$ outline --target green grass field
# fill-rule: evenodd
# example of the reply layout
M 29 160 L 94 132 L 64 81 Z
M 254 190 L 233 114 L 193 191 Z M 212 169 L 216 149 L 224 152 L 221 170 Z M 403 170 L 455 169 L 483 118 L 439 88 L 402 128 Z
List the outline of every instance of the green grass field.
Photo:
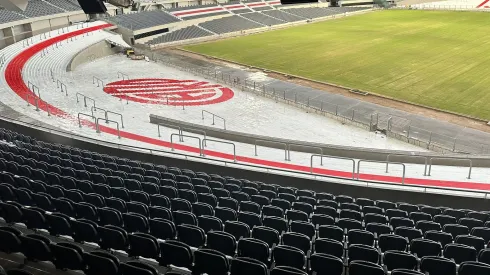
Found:
M 392 10 L 375 12 L 253 35 L 188 46 L 184 49 L 242 63 L 364 90 L 387 96 L 442 109 L 478 117 L 490 120 L 490 14 L 481 12 L 451 12 Z

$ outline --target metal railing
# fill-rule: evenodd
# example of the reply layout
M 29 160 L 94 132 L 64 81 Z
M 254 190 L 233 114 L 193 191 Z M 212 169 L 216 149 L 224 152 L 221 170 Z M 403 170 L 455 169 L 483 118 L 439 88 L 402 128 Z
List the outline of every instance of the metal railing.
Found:
M 440 159 L 438 160 L 447 159 L 452 159 L 457 160 L 468 161 L 469 163 L 469 170 L 467 179 L 471 179 L 472 165 L 472 160 L 467 158 L 448 157 L 447 157 L 431 157 L 429 160 L 429 168 L 427 176 L 431 176 L 432 161 L 435 160 Z
M 120 117 L 121 124 L 121 128 L 124 129 L 123 115 L 120 113 L 115 112 L 108 110 L 106 110 L 105 113 L 106 120 L 108 120 L 108 114 L 112 114 L 116 115 Z
M 300 147 L 305 148 L 309 148 L 318 149 L 320 150 L 320 154 L 323 155 L 323 149 L 321 147 L 315 146 L 305 145 L 297 143 L 287 143 L 288 158 L 286 159 L 289 161 L 291 161 L 290 155 L 291 147 L 292 146 Z M 321 159 L 321 165 L 323 165 L 323 159 Z
M 55 82 L 55 79 L 54 74 L 52 69 L 50 69 L 50 75 L 53 82 Z
M 84 95 L 78 92 L 76 94 L 77 103 L 79 103 L 79 96 L 82 96 L 84 101 L 84 107 L 88 107 L 87 104 L 87 99 L 91 100 L 93 103 L 93 110 L 96 111 L 97 109 L 95 103 L 96 103 L 94 99 Z
M 27 106 L 30 106 L 30 102 L 29 99 L 32 98 L 34 99 L 34 103 L 36 108 L 36 111 L 40 111 L 39 106 L 39 98 L 32 94 L 26 94 L 26 98 Z
M 117 74 L 117 78 L 123 77 L 121 78 L 124 80 L 129 80 L 129 76 L 126 74 L 122 72 L 118 71 Z
M 187 137 L 193 139 L 197 139 L 199 142 L 199 155 L 202 156 L 203 156 L 203 150 L 201 144 L 201 139 L 198 137 L 188 135 L 178 134 L 172 133 L 170 137 L 171 145 L 171 150 L 173 151 L 175 150 L 174 147 L 173 137 L 176 136 L 183 137 Z
M 160 127 L 164 127 L 171 128 L 174 127 L 178 129 L 179 139 L 180 142 L 182 142 L 184 141 L 182 135 L 183 135 L 182 128 L 179 126 L 175 125 L 171 125 L 173 127 L 170 127 L 170 125 L 171 124 L 158 123 L 160 124 L 157 124 L 158 133 L 158 137 L 161 137 L 161 132 Z
M 310 173 L 313 173 L 313 161 L 314 157 L 320 157 L 322 163 L 323 158 L 328 158 L 344 160 L 348 160 L 352 161 L 353 165 L 352 174 L 352 179 L 355 179 L 356 172 L 355 171 L 355 167 L 356 167 L 355 163 L 355 159 L 351 158 L 334 156 L 326 155 L 321 154 L 321 155 L 312 154 L 310 158 Z
M 215 125 L 215 117 L 216 117 L 222 120 L 223 122 L 223 129 L 226 130 L 226 120 L 224 118 L 213 113 L 205 110 L 202 110 L 202 120 L 204 120 L 204 114 L 207 113 L 211 115 L 212 115 L 212 125 Z
M 287 143 L 281 142 L 272 141 L 268 140 L 257 139 L 254 143 L 254 148 L 255 156 L 258 156 L 257 149 L 258 142 L 267 143 L 277 144 L 284 145 L 284 151 L 285 157 L 284 155 L 285 161 L 288 161 L 288 148 Z
M 37 91 L 37 95 L 40 99 L 41 98 L 40 91 L 38 87 L 34 84 L 32 82 L 28 81 L 28 88 L 35 96 Z
M 118 137 L 119 139 L 121 138 L 119 124 L 117 121 L 109 120 L 106 121 L 110 122 L 115 123 L 117 128 Z M 106 120 L 104 119 L 106 118 L 97 118 L 96 121 L 96 132 L 99 133 L 100 133 L 100 122 L 98 122 L 102 119 Z
M 78 120 L 79 128 L 82 128 L 81 120 L 81 116 L 84 116 L 89 117 L 93 119 L 94 119 L 94 123 L 96 123 L 96 119 L 97 119 L 95 116 L 83 113 L 78 113 L 77 118 L 78 116 Z
M 385 161 L 365 160 L 358 160 L 357 169 L 357 180 L 360 180 L 360 166 L 361 162 L 372 163 L 388 163 Z M 406 167 L 404 163 L 396 162 L 391 162 L 391 164 L 397 164 L 402 166 L 403 168 L 402 180 L 401 183 L 404 184 L 405 179 Z
M 108 118 L 106 112 L 106 110 L 100 107 L 94 108 L 94 106 L 92 106 L 90 107 L 91 113 L 94 117 L 95 116 L 94 112 L 96 112 L 98 110 L 102 110 L 104 113 L 106 121 Z M 107 121 L 106 123 L 108 123 Z
M 205 144 L 207 144 L 207 141 L 211 141 L 213 142 L 225 144 L 232 145 L 233 147 L 233 152 L 234 162 L 236 162 L 236 147 L 234 143 L 232 142 L 223 141 L 214 139 L 204 138 L 202 141 L 202 147 L 203 149 Z M 205 157 L 205 153 L 204 149 L 203 150 L 202 148 L 202 156 Z
M 207 147 L 207 145 L 205 141 L 206 139 L 207 141 L 207 135 L 205 131 L 203 130 L 192 128 L 186 127 L 182 127 L 182 132 L 185 131 L 190 132 L 188 133 L 193 133 L 198 132 L 202 134 L 204 138 L 203 139 L 203 148 L 206 147 Z
M 61 91 L 62 93 L 65 92 L 65 95 L 68 96 L 68 92 L 67 87 L 63 82 L 58 79 L 56 79 L 57 87 L 57 88 L 61 88 Z
M 97 87 L 101 87 L 100 86 L 104 87 L 104 82 L 99 78 L 95 76 L 93 76 L 93 84 L 97 84 Z
M 386 171 L 384 172 L 389 173 L 388 168 L 390 161 L 390 156 L 400 156 L 414 158 L 419 158 L 424 159 L 425 163 L 424 170 L 424 176 L 428 175 L 427 174 L 427 171 L 428 157 L 424 156 L 409 155 L 405 154 L 389 154 L 387 155 L 386 164 Z

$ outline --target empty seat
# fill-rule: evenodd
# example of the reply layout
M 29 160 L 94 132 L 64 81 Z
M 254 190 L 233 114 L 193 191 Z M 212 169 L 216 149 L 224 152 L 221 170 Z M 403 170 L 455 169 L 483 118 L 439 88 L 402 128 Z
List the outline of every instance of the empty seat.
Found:
M 238 243 L 238 257 L 246 257 L 255 259 L 267 265 L 271 264 L 269 262 L 270 253 L 269 246 L 263 241 L 255 239 L 249 238 L 242 238 Z
M 401 251 L 386 251 L 383 256 L 383 262 L 385 266 L 386 266 L 388 271 L 391 271 L 395 269 L 406 269 L 413 270 L 417 268 L 418 263 L 417 258 L 409 253 Z
M 172 240 L 168 240 L 164 243 L 160 243 L 161 255 L 158 261 L 160 265 L 165 266 L 173 265 L 179 267 L 187 268 L 191 268 L 193 261 L 193 254 L 190 247 L 182 242 Z
M 27 235 L 20 235 L 19 238 L 21 241 L 21 250 L 27 260 L 42 261 L 52 261 L 51 241 L 47 237 L 35 234 L 29 234 Z
M 365 230 L 361 230 L 356 229 L 348 231 L 347 237 L 349 244 L 362 244 L 370 246 L 373 246 L 375 237 L 372 233 Z
M 229 268 L 229 264 L 228 260 L 224 254 L 220 252 L 210 249 L 200 249 L 194 252 L 195 261 L 193 268 L 193 274 L 198 274 L 221 275 L 227 275 Z
M 275 217 L 264 217 L 263 220 L 263 225 L 274 229 L 278 231 L 280 233 L 288 231 L 288 223 L 286 219 Z
M 443 248 L 446 244 L 454 242 L 453 241 L 453 238 L 451 234 L 445 232 L 433 231 L 427 231 L 424 235 L 425 239 L 431 240 L 437 242 L 439 242 Z
M 315 239 L 315 253 L 318 253 L 330 255 L 334 256 L 338 258 L 343 258 L 344 251 L 344 247 L 343 243 L 335 240 L 325 238 Z
M 282 235 L 282 243 L 285 245 L 295 247 L 301 250 L 305 254 L 307 254 L 311 247 L 310 241 L 309 237 L 305 235 L 300 233 L 291 232 L 287 232 Z
M 198 220 L 199 227 L 201 227 L 206 233 L 210 231 L 223 231 L 224 225 L 222 221 L 218 218 L 213 216 L 200 216 L 199 215 Z
M 20 231 L 14 228 L 10 227 L 0 227 L 0 239 L 2 240 L 0 243 L 0 251 L 8 254 L 20 252 L 22 248 L 22 244 L 20 238 L 22 234 Z
M 443 227 L 443 231 L 451 234 L 453 237 L 454 238 L 459 235 L 467 235 L 469 234 L 469 230 L 468 227 L 462 225 L 454 224 L 448 224 Z
M 294 232 L 303 234 L 307 236 L 310 240 L 316 235 L 316 231 L 315 227 L 312 223 L 301 221 L 292 221 L 290 224 L 290 228 L 291 232 Z
M 56 244 L 52 244 L 51 247 L 54 259 L 54 263 L 57 269 L 81 270 L 85 270 L 85 262 L 83 258 L 84 252 L 82 248 L 72 243 L 60 242 Z
M 159 274 L 156 268 L 148 264 L 138 261 L 129 261 L 120 265 L 120 274 L 123 275 L 157 275 Z
M 101 239 L 99 244 L 101 248 L 107 250 L 111 249 L 116 250 L 125 250 L 128 248 L 129 244 L 128 236 L 127 232 L 123 229 L 116 226 L 108 225 L 106 226 L 102 226 L 98 228 L 98 233 Z
M 344 270 L 344 266 L 342 260 L 339 258 L 331 255 L 316 253 L 310 256 L 310 266 L 311 272 L 314 272 L 319 275 L 342 275 Z
M 353 261 L 349 263 L 349 275 L 385 275 L 385 273 L 382 267 L 377 264 L 371 262 L 356 260 L 358 261 Z
M 189 246 L 196 247 L 200 247 L 204 246 L 206 235 L 205 231 L 201 228 L 197 226 L 193 225 L 189 225 L 183 224 L 177 226 L 178 237 L 180 241 L 189 245 Z
M 378 251 L 373 247 L 365 245 L 359 244 L 354 244 L 349 246 L 348 251 L 348 256 L 349 262 L 358 260 L 371 262 L 372 263 L 378 263 L 379 261 L 379 256 L 380 258 Z
M 231 234 L 235 237 L 236 241 L 243 237 L 244 238 L 248 238 L 250 234 L 250 227 L 246 224 L 242 222 L 236 221 L 227 221 L 225 224 L 225 232 L 227 232 Z
M 172 221 L 158 218 L 153 218 L 155 219 L 150 219 L 149 223 L 150 225 L 150 231 L 152 235 L 160 239 L 166 240 L 169 239 L 174 239 L 176 235 L 176 229 L 175 225 Z
M 444 247 L 444 251 L 443 253 L 444 257 L 448 258 L 449 259 L 453 259 L 455 263 L 459 264 L 465 261 L 474 261 L 476 260 L 477 252 L 475 248 L 466 245 L 458 244 L 452 243 L 454 244 L 448 244 Z
M 460 235 L 455 238 L 455 243 L 466 245 L 474 248 L 478 252 L 485 247 L 485 243 L 484 239 L 476 236 L 466 235 Z
M 459 266 L 458 270 L 458 274 L 461 275 L 486 274 L 490 274 L 490 265 L 487 264 L 474 261 L 470 261 L 468 262 L 464 262 Z
M 395 234 L 403 237 L 408 239 L 410 241 L 414 239 L 421 238 L 423 237 L 421 230 L 412 228 L 404 227 L 400 227 L 395 230 Z
M 296 268 L 303 269 L 305 264 L 305 256 L 304 252 L 297 248 L 285 245 L 279 245 L 274 248 L 273 253 L 273 258 L 276 266 L 287 266 Z
M 420 270 L 425 273 L 427 273 L 431 275 L 455 275 L 456 273 L 456 266 L 455 262 L 445 258 L 436 256 L 429 256 L 421 259 L 420 266 Z
M 119 261 L 117 257 L 109 253 L 101 251 L 92 251 L 92 252 L 84 254 L 84 260 L 88 268 L 85 270 L 85 274 L 90 275 L 119 275 Z
M 408 244 L 408 240 L 401 236 L 394 235 L 390 234 L 383 234 L 378 237 L 378 245 L 381 250 L 381 252 L 384 252 L 390 250 L 402 251 L 406 251 Z
M 320 226 L 318 232 L 319 230 L 319 237 L 322 238 L 327 238 L 342 242 L 344 237 L 344 233 L 343 229 L 337 226 L 332 226 L 326 225 L 328 226 Z
M 129 238 L 130 250 L 129 248 L 128 255 L 131 257 L 141 257 L 153 259 L 158 259 L 160 252 L 160 248 L 157 240 L 154 236 L 144 233 L 133 233 L 128 236 Z
M 410 244 L 410 252 L 420 258 L 424 257 L 425 256 L 439 256 L 441 253 L 442 247 L 440 243 L 438 242 L 433 241 L 425 239 L 413 239 Z
M 207 248 L 215 250 L 229 256 L 233 256 L 235 255 L 236 245 L 236 238 L 231 234 L 226 232 L 216 231 L 211 231 L 213 232 L 208 232 L 207 237 Z
M 230 275 L 247 275 L 251 274 L 258 275 L 266 275 L 268 274 L 268 270 L 267 266 L 263 263 L 257 260 L 251 258 L 241 257 L 236 257 L 238 258 L 233 258 L 231 266 Z
M 176 225 L 185 224 L 193 225 L 197 225 L 198 223 L 197 217 L 192 213 L 184 211 L 174 211 L 173 213 L 175 226 Z
M 279 232 L 276 230 L 272 228 L 264 226 L 258 226 L 253 228 L 252 233 L 252 238 L 257 239 L 263 241 L 268 244 L 269 248 L 279 244 Z

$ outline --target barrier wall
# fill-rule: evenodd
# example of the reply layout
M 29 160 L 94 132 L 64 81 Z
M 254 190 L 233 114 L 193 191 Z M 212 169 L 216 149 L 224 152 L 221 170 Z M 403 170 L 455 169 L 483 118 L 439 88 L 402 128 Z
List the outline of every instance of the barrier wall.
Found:
M 112 46 L 111 44 L 105 41 L 101 41 L 86 48 L 75 55 L 72 59 L 67 67 L 67 71 L 75 70 L 76 67 L 82 64 L 93 61 L 97 59 L 101 58 L 121 52 L 122 48 Z

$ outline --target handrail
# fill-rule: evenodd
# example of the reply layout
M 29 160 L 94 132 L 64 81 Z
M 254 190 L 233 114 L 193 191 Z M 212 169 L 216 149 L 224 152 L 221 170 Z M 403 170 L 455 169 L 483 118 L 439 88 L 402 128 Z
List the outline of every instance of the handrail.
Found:
M 204 147 L 204 144 L 207 144 L 207 141 L 210 141 L 220 143 L 232 145 L 233 147 L 234 162 L 236 162 L 236 147 L 234 143 L 232 142 L 223 141 L 214 139 L 204 138 L 202 141 L 202 148 L 205 148 Z M 206 156 L 205 155 L 204 149 L 203 149 L 202 150 L 202 156 Z
M 122 72 L 118 71 L 117 74 L 118 79 L 120 76 L 124 79 L 122 80 L 129 80 L 129 79 L 128 75 Z
M 102 108 L 98 107 L 99 108 L 94 108 L 94 106 L 91 106 L 90 109 L 93 117 L 94 115 L 94 111 L 100 110 L 104 111 L 106 121 L 108 118 L 106 114 L 105 115 L 106 111 L 106 110 Z M 107 121 L 106 123 L 108 123 Z
M 325 155 L 321 154 L 322 155 L 312 154 L 310 158 L 310 173 L 313 173 L 313 158 L 316 157 L 320 157 L 321 159 L 325 158 L 329 158 L 347 160 L 351 160 L 353 163 L 352 179 L 355 179 L 355 159 L 351 158 L 334 156 L 329 155 Z
M 277 144 L 284 145 L 285 157 L 286 162 L 288 160 L 288 156 L 287 154 L 288 150 L 287 147 L 287 143 L 282 142 L 278 142 L 269 140 L 258 139 L 254 141 L 255 152 L 255 156 L 258 156 L 257 151 L 257 142 L 259 141 L 267 143 L 272 143 Z
M 96 111 L 97 109 L 95 104 L 95 100 L 94 99 L 84 95 L 85 94 L 82 94 L 78 92 L 76 94 L 77 103 L 79 103 L 79 97 L 78 97 L 79 95 L 83 96 L 84 100 L 84 107 L 87 107 L 87 99 L 92 100 L 93 102 L 93 110 Z
M 116 121 L 110 120 L 106 120 L 109 122 L 110 122 L 116 123 L 118 135 L 119 140 L 121 138 L 120 133 L 119 123 Z M 104 119 L 105 121 L 105 118 L 96 118 L 96 132 L 99 133 L 100 133 L 99 121 L 100 119 Z
M 367 160 L 358 160 L 357 169 L 357 180 L 360 180 L 360 163 L 362 162 L 379 163 L 387 163 L 387 161 L 383 161 Z M 402 182 L 400 183 L 404 184 L 406 169 L 406 167 L 404 163 L 396 162 L 392 162 L 392 164 L 395 164 L 402 165 L 403 169 Z
M 164 127 L 173 128 L 169 126 L 171 125 L 169 124 L 168 124 L 161 123 L 157 124 L 158 133 L 158 137 L 162 137 L 161 136 L 160 126 Z M 179 141 L 183 142 L 182 134 L 183 134 L 181 127 L 176 125 L 172 125 L 172 126 L 177 128 L 179 131 L 179 137 L 180 135 Z
M 203 156 L 203 152 L 201 144 L 201 139 L 198 137 L 188 135 L 178 134 L 172 133 L 170 137 L 171 143 L 171 150 L 174 151 L 174 148 L 173 137 L 176 135 L 180 137 L 187 137 L 189 138 L 198 139 L 199 143 L 199 151 L 200 149 L 199 155 L 202 156 Z
M 388 166 L 390 162 L 390 156 L 401 156 L 415 158 L 423 158 L 425 160 L 424 175 L 425 177 L 426 175 L 427 170 L 427 166 L 428 160 L 427 162 L 428 157 L 424 156 L 411 155 L 405 154 L 389 154 L 387 155 L 386 164 L 386 173 L 388 173 Z
M 450 157 L 431 157 L 429 160 L 429 167 L 428 176 L 431 176 L 431 172 L 432 162 L 433 159 L 451 159 L 469 161 L 469 168 L 468 179 L 471 179 L 472 165 L 472 160 L 468 158 L 464 158 Z
M 50 73 L 52 81 L 55 82 L 54 74 L 52 69 L 50 69 Z
M 40 111 L 39 107 L 39 103 L 38 101 L 39 101 L 38 97 L 34 96 L 36 95 L 30 94 L 26 94 L 27 107 L 28 106 L 30 105 L 29 98 L 31 98 L 31 96 L 34 100 L 35 105 L 36 109 L 36 111 Z
M 90 117 L 94 119 L 94 123 L 96 123 L 96 118 L 95 116 L 83 113 L 78 113 L 77 118 L 78 116 L 78 121 L 80 129 L 82 127 L 81 120 L 80 116 L 85 116 Z
M 108 120 L 108 116 L 109 112 L 111 114 L 118 115 L 120 116 L 121 124 L 121 129 L 122 127 L 124 130 L 123 116 L 121 113 L 119 113 L 108 110 L 105 111 L 106 116 L 106 120 Z
M 29 81 L 28 82 L 28 88 L 35 96 L 37 90 L 37 94 L 39 98 L 41 98 L 39 89 L 36 85 Z
M 205 131 L 203 130 L 192 128 L 186 127 L 182 127 L 182 130 L 186 130 L 186 131 L 191 133 L 196 132 L 202 133 L 204 137 L 203 142 L 203 148 L 206 147 L 207 147 L 207 145 L 205 141 L 207 139 L 207 135 Z
M 103 81 L 99 78 L 95 76 L 93 76 L 93 84 L 97 83 L 97 87 L 100 87 L 101 84 L 103 88 L 104 86 L 104 85 Z M 99 84 L 100 82 L 100 86 Z
M 58 79 L 56 79 L 57 87 L 58 88 L 62 87 L 61 88 L 61 92 L 65 92 L 66 94 L 64 95 L 68 96 L 68 93 L 66 85 L 61 81 Z M 64 88 L 66 90 L 63 90 L 63 86 Z
M 224 130 L 226 130 L 226 120 L 224 118 L 213 113 L 205 110 L 202 110 L 202 120 L 204 120 L 204 114 L 207 113 L 212 115 L 212 119 L 213 121 L 212 125 L 215 125 L 215 117 L 216 117 L 220 118 L 223 122 L 224 126 Z
M 306 148 L 320 149 L 320 154 L 323 155 L 323 149 L 320 147 L 307 145 L 303 145 L 298 143 L 288 143 L 288 161 L 291 161 L 290 157 L 291 145 L 299 147 Z M 323 161 L 321 158 L 321 165 L 323 165 Z

